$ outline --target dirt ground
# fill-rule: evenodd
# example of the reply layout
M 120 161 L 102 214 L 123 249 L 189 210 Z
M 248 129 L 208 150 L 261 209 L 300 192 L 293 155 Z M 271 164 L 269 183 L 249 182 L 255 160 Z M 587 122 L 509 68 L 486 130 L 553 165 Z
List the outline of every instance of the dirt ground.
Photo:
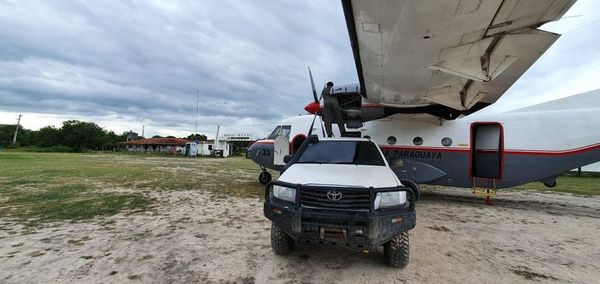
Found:
M 36 282 L 151 282 L 332 283 L 397 283 L 401 282 L 488 283 L 526 282 L 530 281 L 590 283 L 600 280 L 600 198 L 533 192 L 501 192 L 494 206 L 486 206 L 467 190 L 426 188 L 417 209 L 417 228 L 410 233 L 411 247 L 411 261 L 405 269 L 393 269 L 384 264 L 381 250 L 365 254 L 338 249 L 300 246 L 292 255 L 283 257 L 274 255 L 270 247 L 270 223 L 263 217 L 261 200 L 254 198 L 233 198 L 225 201 L 211 194 L 197 191 L 163 191 L 146 193 L 159 200 L 153 210 L 140 213 L 124 213 L 91 221 L 53 223 L 31 231 L 5 221 L 0 221 L 0 282 L 11 283 Z

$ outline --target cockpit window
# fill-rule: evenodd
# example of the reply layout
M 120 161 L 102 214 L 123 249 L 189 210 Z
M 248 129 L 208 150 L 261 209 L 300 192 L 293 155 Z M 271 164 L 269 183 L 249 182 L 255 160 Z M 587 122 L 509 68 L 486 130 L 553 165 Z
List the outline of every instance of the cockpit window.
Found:
M 278 136 L 281 131 L 281 126 L 277 126 L 271 133 L 267 138 L 267 139 L 271 139 L 271 140 Z
M 340 164 L 372 165 L 379 166 L 384 166 L 385 164 L 379 151 L 373 143 L 366 141 L 321 141 L 317 143 L 308 144 L 306 148 L 302 153 L 297 162 L 298 163 Z
M 283 135 L 287 137 L 289 139 L 290 134 L 291 130 L 291 125 L 279 125 L 281 126 L 277 126 L 273 131 L 267 138 L 268 139 L 272 140 L 276 138 L 278 136 Z
M 280 135 L 283 135 L 287 137 L 289 141 L 289 138 L 291 130 L 291 126 L 289 125 L 285 125 L 283 126 L 282 126 Z

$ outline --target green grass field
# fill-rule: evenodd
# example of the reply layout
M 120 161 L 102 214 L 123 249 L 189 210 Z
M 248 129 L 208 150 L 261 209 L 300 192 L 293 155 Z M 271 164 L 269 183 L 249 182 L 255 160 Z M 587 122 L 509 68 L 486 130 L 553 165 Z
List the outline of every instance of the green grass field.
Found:
M 548 188 L 539 182 L 531 183 L 512 188 L 518 190 L 537 190 L 555 192 L 562 192 L 585 196 L 600 195 L 600 174 L 596 173 L 582 173 L 582 176 L 578 176 L 574 173 L 565 173 L 557 178 L 557 185 L 553 188 Z
M 245 197 L 261 197 L 264 189 L 256 180 L 259 169 L 251 160 L 240 157 L 222 159 L 208 158 L 189 158 L 178 156 L 161 156 L 140 154 L 72 153 L 44 153 L 13 151 L 0 151 L 0 217 L 9 218 L 33 225 L 48 221 L 89 219 L 101 215 L 113 214 L 126 210 L 147 210 L 153 206 L 154 200 L 144 193 L 163 190 L 201 190 L 210 192 L 215 198 L 225 198 L 231 195 Z M 513 188 L 517 190 L 539 190 L 565 192 L 581 195 L 600 195 L 600 176 L 587 174 L 580 178 L 570 174 L 559 177 L 557 188 L 547 189 L 540 183 L 533 183 Z
M 261 197 L 264 189 L 255 181 L 259 168 L 249 160 L 237 157 L 224 159 L 174 157 L 137 154 L 43 153 L 12 151 L 1 151 L 0 156 L 0 216 L 32 224 L 49 221 L 89 219 L 99 215 L 114 214 L 126 209 L 133 210 L 145 210 L 152 206 L 153 200 L 142 192 L 162 190 L 208 190 L 218 199 L 230 195 L 249 197 Z

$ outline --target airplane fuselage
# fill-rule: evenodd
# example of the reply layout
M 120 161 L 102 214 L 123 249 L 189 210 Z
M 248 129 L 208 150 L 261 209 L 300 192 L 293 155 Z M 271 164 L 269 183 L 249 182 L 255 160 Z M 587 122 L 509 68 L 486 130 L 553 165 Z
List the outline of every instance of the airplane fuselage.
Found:
M 572 110 L 521 112 L 511 112 L 492 115 L 469 116 L 451 121 L 409 119 L 405 116 L 395 115 L 386 118 L 368 122 L 360 129 L 362 137 L 370 138 L 379 145 L 397 176 L 403 180 L 411 180 L 417 183 L 465 187 L 481 186 L 499 188 L 511 187 L 535 181 L 541 181 L 552 185 L 556 176 L 566 171 L 595 162 L 600 160 L 600 131 L 597 127 L 597 122 L 600 118 L 600 112 L 596 108 Z M 264 167 L 275 170 L 282 168 L 273 164 L 274 145 L 272 139 L 258 141 L 250 147 L 248 154 L 255 162 Z M 298 140 L 305 138 L 314 116 L 301 116 L 282 121 L 281 125 L 290 125 L 290 154 Z M 313 133 L 322 136 L 322 127 L 318 119 L 313 128 Z

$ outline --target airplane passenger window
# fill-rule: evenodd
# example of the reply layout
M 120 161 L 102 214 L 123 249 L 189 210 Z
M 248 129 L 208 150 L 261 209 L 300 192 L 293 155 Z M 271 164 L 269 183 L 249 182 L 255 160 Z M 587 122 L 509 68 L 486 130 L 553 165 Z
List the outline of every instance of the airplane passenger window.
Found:
M 396 144 L 397 140 L 394 136 L 389 136 L 387 140 L 387 143 L 391 145 L 392 145 Z
M 417 146 L 419 146 L 423 144 L 423 139 L 420 137 L 415 137 L 413 140 L 413 144 Z
M 451 146 L 452 144 L 452 139 L 448 137 L 444 137 L 441 141 L 441 144 L 446 147 Z

